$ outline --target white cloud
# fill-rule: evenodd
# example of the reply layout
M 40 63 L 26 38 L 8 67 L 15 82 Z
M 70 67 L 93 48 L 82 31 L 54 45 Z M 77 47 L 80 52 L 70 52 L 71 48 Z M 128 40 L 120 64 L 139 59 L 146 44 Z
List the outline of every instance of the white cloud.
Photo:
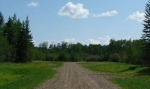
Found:
M 97 14 L 92 14 L 92 17 L 110 17 L 118 14 L 119 13 L 115 10 L 111 10 L 113 11 L 108 11 L 103 13 Z
M 87 42 L 85 43 L 92 44 L 100 44 L 100 41 L 99 40 L 89 39 L 85 41 Z
M 110 39 L 112 39 L 108 36 L 104 36 L 106 37 L 99 37 L 100 40 L 104 42 L 105 45 L 108 45 L 110 43 Z
M 32 41 L 35 47 L 36 46 L 37 48 L 38 44 L 35 40 L 32 40 Z
M 76 43 L 76 42 L 75 38 L 71 38 L 69 39 L 64 39 L 64 42 L 71 43 Z
M 29 7 L 36 7 L 40 5 L 36 2 L 31 2 L 27 4 Z
M 62 16 L 66 16 L 72 18 L 87 18 L 89 14 L 90 14 L 88 9 L 85 9 L 83 4 L 80 3 L 76 4 L 76 5 L 71 2 L 69 2 L 59 10 L 58 15 Z
M 132 37 L 128 36 L 127 35 L 126 40 L 130 40 L 131 38 Z
M 55 40 L 49 40 L 45 41 L 48 42 L 50 44 L 54 44 L 55 42 Z
M 136 21 L 141 22 L 146 18 L 144 17 L 145 13 L 141 13 L 138 11 L 135 12 L 127 17 L 132 20 L 138 20 Z

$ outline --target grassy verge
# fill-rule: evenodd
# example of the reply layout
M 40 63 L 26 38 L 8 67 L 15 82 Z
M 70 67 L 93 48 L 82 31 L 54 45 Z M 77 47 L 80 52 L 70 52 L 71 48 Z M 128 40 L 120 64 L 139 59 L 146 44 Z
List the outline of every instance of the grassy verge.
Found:
M 141 66 L 137 65 L 126 64 L 122 63 L 104 62 L 98 62 L 100 63 L 96 62 L 98 63 L 94 62 L 96 63 L 92 62 L 94 63 L 78 63 L 80 64 L 84 67 L 92 71 L 105 73 L 109 73 L 118 75 L 118 76 L 114 78 L 110 78 L 110 82 L 111 81 L 114 83 L 118 84 L 124 89 L 149 89 L 150 87 L 150 75 L 149 77 L 150 72 L 150 68 L 148 67 Z M 125 76 L 120 76 L 122 75 L 127 75 Z
M 0 89 L 32 89 L 39 84 L 48 79 L 54 76 L 56 72 L 56 71 L 52 69 L 57 68 L 63 65 L 63 63 L 61 62 L 33 62 L 28 64 L 23 64 L 7 63 L 0 63 Z

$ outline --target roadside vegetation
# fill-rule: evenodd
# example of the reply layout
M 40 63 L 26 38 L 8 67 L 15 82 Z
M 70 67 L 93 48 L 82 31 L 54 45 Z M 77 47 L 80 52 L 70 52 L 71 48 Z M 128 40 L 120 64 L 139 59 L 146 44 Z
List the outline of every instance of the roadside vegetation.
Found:
M 11 63 L 0 63 L 0 89 L 31 89 L 35 88 L 35 87 L 48 79 L 52 78 L 56 73 L 56 69 L 55 71 L 54 68 L 57 68 L 62 66 L 64 64 L 61 62 L 48 62 L 38 61 L 34 61 L 34 62 L 26 64 L 18 63 L 19 64 Z
M 112 75 L 109 80 L 119 85 L 124 89 L 149 89 L 150 85 L 150 75 L 149 77 L 150 71 L 150 67 L 138 65 L 129 64 L 123 63 L 107 62 L 99 62 L 101 63 L 94 62 L 88 63 L 84 62 L 82 63 L 78 63 L 80 64 L 84 67 L 92 71 Z

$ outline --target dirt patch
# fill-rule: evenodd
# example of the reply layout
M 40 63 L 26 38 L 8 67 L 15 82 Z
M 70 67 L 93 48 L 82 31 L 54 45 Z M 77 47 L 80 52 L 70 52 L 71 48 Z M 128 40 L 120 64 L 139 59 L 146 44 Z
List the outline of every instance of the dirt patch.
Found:
M 108 73 L 107 75 L 103 74 L 92 72 L 82 67 L 76 63 L 68 62 L 69 63 L 64 63 L 64 66 L 62 67 L 58 70 L 58 74 L 52 79 L 45 82 L 37 88 L 35 89 L 122 89 L 116 85 L 113 84 L 107 80 L 109 77 Z

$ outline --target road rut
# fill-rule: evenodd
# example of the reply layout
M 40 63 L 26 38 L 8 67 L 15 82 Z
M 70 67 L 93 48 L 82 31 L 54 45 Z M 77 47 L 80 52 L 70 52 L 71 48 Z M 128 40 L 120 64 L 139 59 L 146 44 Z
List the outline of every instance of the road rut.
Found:
M 109 75 L 102 74 L 93 72 L 86 69 L 82 67 L 76 63 L 70 62 L 66 63 L 64 63 L 63 67 L 62 67 L 58 70 L 58 74 L 52 79 L 45 82 L 37 88 L 35 89 L 122 89 L 116 85 L 113 84 L 107 80 L 109 77 Z

